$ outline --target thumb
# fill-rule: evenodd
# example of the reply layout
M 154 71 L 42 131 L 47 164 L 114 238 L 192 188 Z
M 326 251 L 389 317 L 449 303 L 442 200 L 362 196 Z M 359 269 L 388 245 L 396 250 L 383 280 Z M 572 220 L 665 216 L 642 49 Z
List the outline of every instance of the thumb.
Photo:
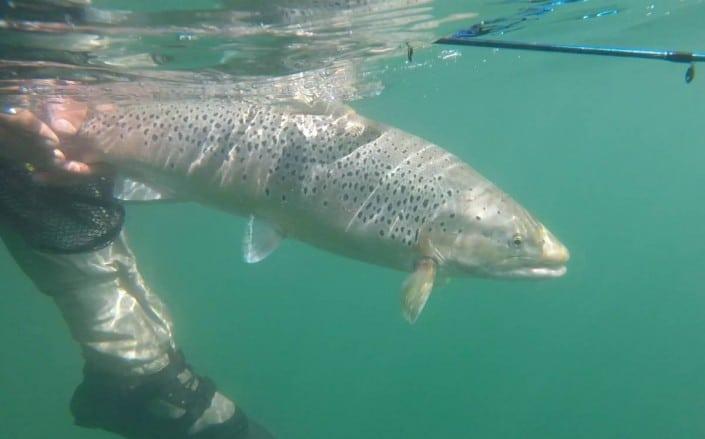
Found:
M 47 109 L 49 124 L 54 131 L 60 136 L 72 136 L 76 134 L 81 127 L 86 118 L 87 112 L 87 104 L 70 99 L 66 99 L 59 103 L 51 103 L 47 105 Z

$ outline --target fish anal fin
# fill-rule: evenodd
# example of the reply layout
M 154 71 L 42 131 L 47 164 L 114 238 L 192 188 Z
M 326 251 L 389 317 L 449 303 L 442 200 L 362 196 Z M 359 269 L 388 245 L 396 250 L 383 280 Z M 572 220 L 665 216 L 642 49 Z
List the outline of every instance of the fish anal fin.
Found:
M 260 262 L 277 249 L 283 237 L 283 235 L 267 221 L 251 215 L 248 222 L 243 242 L 243 257 L 246 263 L 255 263 Z
M 436 275 L 437 269 L 436 262 L 429 258 L 424 258 L 417 262 L 414 272 L 409 275 L 404 284 L 402 290 L 402 312 L 406 320 L 410 323 L 414 323 L 424 308 L 432 291 Z

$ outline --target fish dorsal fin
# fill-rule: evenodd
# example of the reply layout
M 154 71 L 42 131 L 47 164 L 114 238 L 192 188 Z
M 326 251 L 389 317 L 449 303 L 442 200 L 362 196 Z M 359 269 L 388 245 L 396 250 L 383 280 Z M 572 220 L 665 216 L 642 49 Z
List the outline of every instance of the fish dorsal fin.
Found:
M 114 185 L 114 196 L 119 200 L 129 202 L 165 201 L 174 199 L 172 194 L 165 190 L 158 189 L 140 182 L 135 181 L 131 179 L 122 177 L 123 178 L 116 178 Z
M 268 222 L 251 215 L 248 222 L 243 242 L 243 257 L 246 263 L 256 263 L 261 261 L 271 254 L 279 245 L 284 236 Z
M 402 312 L 406 320 L 410 323 L 414 323 L 424 308 L 432 291 L 436 275 L 437 268 L 436 263 L 433 259 L 425 258 L 417 262 L 414 272 L 409 275 L 404 284 L 402 290 Z

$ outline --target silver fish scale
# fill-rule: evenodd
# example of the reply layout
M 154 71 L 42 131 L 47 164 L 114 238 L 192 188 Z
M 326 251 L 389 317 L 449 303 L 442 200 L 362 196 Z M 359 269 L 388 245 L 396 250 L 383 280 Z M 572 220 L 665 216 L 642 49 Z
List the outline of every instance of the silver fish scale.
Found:
M 82 127 L 82 134 L 101 139 L 103 148 L 110 156 L 134 160 L 135 151 L 142 155 L 140 159 L 167 174 L 181 175 L 185 173 L 224 188 L 237 187 L 236 194 L 251 205 L 265 205 L 268 211 L 284 211 L 293 205 L 332 230 L 343 230 L 366 240 L 393 241 L 406 248 L 417 245 L 425 231 L 431 232 L 440 208 L 462 189 L 482 178 L 448 152 L 423 140 L 394 129 L 383 127 L 362 118 L 351 111 L 319 114 L 293 109 L 220 101 L 212 101 L 205 103 L 192 102 L 163 103 L 120 107 L 112 111 L 99 112 Z M 444 180 L 455 175 L 452 185 Z
M 359 148 L 353 153 L 337 161 L 328 171 L 331 188 L 329 193 L 349 216 L 346 226 L 346 231 L 365 236 L 371 231 L 379 238 L 396 241 L 406 246 L 417 245 L 425 229 L 435 217 L 440 208 L 452 197 L 455 191 L 445 185 L 445 171 L 461 164 L 455 156 L 423 140 L 393 129 L 388 129 L 384 134 L 374 141 Z
M 97 112 L 82 128 L 81 135 L 103 139 L 103 149 L 113 150 L 112 154 L 120 155 L 121 147 L 128 154 L 124 144 L 133 146 L 131 153 L 138 149 L 143 150 L 144 157 L 155 165 L 173 169 L 186 168 L 192 174 L 219 175 L 225 184 L 236 176 L 248 180 L 248 170 L 264 170 L 273 178 L 287 179 L 308 171 L 312 166 L 328 163 L 348 154 L 356 147 L 372 140 L 380 135 L 378 130 L 361 124 L 344 115 L 319 115 L 241 103 L 211 102 L 203 104 L 179 102 L 120 107 L 112 111 Z

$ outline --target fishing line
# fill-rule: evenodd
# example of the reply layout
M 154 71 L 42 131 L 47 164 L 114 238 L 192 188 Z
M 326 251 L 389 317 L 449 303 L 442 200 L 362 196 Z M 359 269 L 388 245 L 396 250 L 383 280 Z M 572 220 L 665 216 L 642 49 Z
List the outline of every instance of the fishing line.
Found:
M 434 44 L 449 45 L 483 47 L 545 52 L 603 56 L 659 60 L 685 64 L 689 64 L 685 76 L 686 83 L 690 83 L 694 79 L 695 73 L 695 62 L 705 62 L 705 53 L 682 51 L 626 48 L 591 46 L 532 43 L 463 37 L 461 31 L 453 36 L 438 39 Z

